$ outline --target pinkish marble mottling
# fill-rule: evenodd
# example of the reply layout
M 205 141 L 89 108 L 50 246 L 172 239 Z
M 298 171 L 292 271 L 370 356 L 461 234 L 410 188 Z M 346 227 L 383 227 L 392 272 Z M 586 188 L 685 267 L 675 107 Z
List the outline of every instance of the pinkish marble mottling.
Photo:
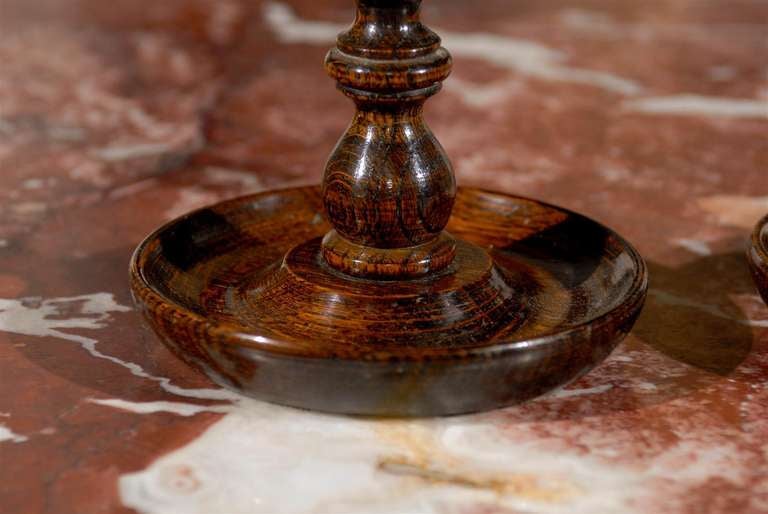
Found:
M 318 181 L 325 160 L 353 110 L 325 76 L 320 63 L 336 32 L 350 21 L 351 2 L 188 0 L 98 2 L 93 0 L 10 0 L 3 4 L 0 38 L 0 380 L 0 504 L 7 513 L 147 513 L 410 512 L 452 514 L 569 513 L 756 514 L 768 511 L 768 311 L 754 291 L 743 258 L 744 243 L 753 223 L 768 210 L 768 74 L 766 68 L 768 5 L 759 0 L 658 2 L 492 0 L 471 6 L 458 0 L 425 1 L 423 19 L 440 30 L 455 58 L 454 74 L 427 107 L 427 119 L 452 158 L 459 182 L 524 194 L 579 210 L 611 226 L 632 241 L 649 261 L 652 290 L 634 332 L 605 363 L 568 388 L 531 403 L 491 413 L 438 420 L 376 421 L 319 415 L 263 404 L 220 390 L 170 356 L 129 308 L 126 263 L 138 240 L 161 223 L 192 208 L 248 192 Z

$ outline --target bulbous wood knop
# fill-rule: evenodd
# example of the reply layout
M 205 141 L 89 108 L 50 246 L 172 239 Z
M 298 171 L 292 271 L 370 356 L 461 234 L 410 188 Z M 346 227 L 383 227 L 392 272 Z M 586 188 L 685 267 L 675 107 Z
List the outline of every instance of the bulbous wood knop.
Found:
M 440 255 L 429 254 L 432 242 L 440 236 L 449 219 L 456 192 L 453 170 L 443 149 L 423 120 L 422 110 L 425 99 L 438 91 L 441 83 L 450 73 L 451 59 L 447 51 L 439 46 L 440 38 L 419 22 L 419 1 L 384 2 L 360 0 L 354 26 L 339 36 L 336 49 L 331 50 L 326 59 L 326 69 L 344 93 L 354 100 L 357 109 L 350 126 L 340 140 L 327 162 L 323 180 L 323 197 L 326 213 L 336 235 L 324 239 L 323 252 L 329 265 L 348 274 L 372 278 L 406 278 L 438 271 L 450 264 L 455 253 L 454 244 L 446 254 L 445 245 L 439 245 Z M 345 257 L 346 248 L 367 247 L 355 252 L 354 263 Z M 416 254 L 424 265 L 414 266 Z M 443 239 L 453 239 L 445 233 Z M 413 247 L 413 252 L 401 250 Z

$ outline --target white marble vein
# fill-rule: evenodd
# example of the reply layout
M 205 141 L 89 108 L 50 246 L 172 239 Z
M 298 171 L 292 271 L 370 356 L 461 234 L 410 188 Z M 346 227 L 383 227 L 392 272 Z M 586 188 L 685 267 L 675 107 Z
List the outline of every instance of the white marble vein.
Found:
M 696 206 L 705 212 L 714 216 L 718 224 L 739 227 L 751 231 L 768 210 L 768 196 L 726 195 L 713 195 L 697 198 Z
M 68 332 L 67 329 L 95 330 L 105 328 L 113 313 L 131 311 L 130 307 L 119 304 L 111 293 L 100 292 L 70 297 L 40 298 L 22 298 L 16 299 L 0 298 L 0 331 L 44 338 L 48 337 L 78 344 L 93 357 L 111 362 L 126 369 L 133 375 L 157 382 L 164 391 L 180 396 L 211 400 L 229 400 L 237 395 L 220 389 L 187 389 L 173 385 L 168 378 L 156 376 L 147 372 L 137 363 L 126 361 L 100 351 L 97 347 L 98 339 Z
M 0 442 L 8 441 L 14 443 L 20 443 L 24 442 L 28 440 L 27 436 L 17 434 L 0 422 Z
M 690 94 L 681 94 L 677 95 L 641 98 L 625 101 L 623 107 L 626 111 L 644 114 L 659 115 L 703 116 L 708 117 L 743 118 L 768 119 L 768 100 L 759 100 L 727 97 L 705 96 Z
M 454 55 L 483 60 L 504 69 L 511 70 L 518 74 L 548 81 L 588 85 L 626 96 L 635 96 L 641 94 L 645 88 L 637 81 L 608 72 L 568 66 L 566 54 L 536 42 L 488 33 L 466 33 L 449 31 L 437 28 L 445 45 Z M 649 115 L 668 115 L 768 119 L 768 101 L 751 99 L 709 96 L 682 93 L 677 95 L 634 98 L 625 101 L 621 106 L 625 111 Z M 300 19 L 287 4 L 272 1 L 264 6 L 264 19 L 280 40 L 287 43 L 332 44 L 338 33 L 346 29 L 346 25 L 320 21 Z M 461 96 L 471 105 L 482 106 L 505 96 L 504 87 L 512 85 L 504 83 L 483 89 L 484 85 L 479 85 L 477 96 L 467 95 L 465 84 L 457 83 L 455 87 Z M 449 81 L 446 88 L 453 87 Z
M 142 143 L 138 144 L 115 146 L 110 146 L 93 150 L 95 156 L 105 161 L 115 162 L 147 157 L 152 157 L 173 151 L 173 145 L 166 143 Z
M 687 238 L 679 238 L 672 240 L 672 243 L 687 250 L 692 253 L 701 256 L 708 256 L 712 255 L 712 251 L 707 242 L 699 240 Z
M 609 391 L 613 388 L 613 384 L 603 384 L 589 388 L 575 389 L 559 389 L 548 394 L 547 398 L 569 398 L 586 395 L 599 394 Z
M 68 333 L 67 329 L 93 330 L 106 327 L 112 313 L 128 311 L 107 292 L 88 295 L 46 299 L 0 299 L 0 330 L 78 343 L 93 356 L 123 366 L 137 376 L 158 382 L 164 390 L 185 397 L 229 402 L 210 405 L 173 401 L 137 402 L 118 398 L 88 399 L 89 403 L 145 415 L 168 413 L 189 417 L 205 411 L 226 414 L 193 442 L 162 457 L 143 470 L 119 478 L 119 493 L 123 504 L 146 514 L 244 513 L 257 514 L 303 513 L 372 514 L 391 512 L 456 514 L 483 507 L 539 514 L 583 513 L 628 514 L 644 512 L 646 490 L 666 468 L 653 471 L 584 454 L 577 447 L 565 449 L 548 445 L 547 440 L 529 436 L 525 422 L 503 423 L 503 410 L 493 414 L 424 420 L 370 420 L 324 415 L 266 404 L 221 389 L 181 389 L 164 378 L 151 375 L 138 365 L 98 352 L 95 339 Z M 557 413 L 559 403 L 578 397 L 583 407 L 618 385 L 611 381 L 589 387 L 559 391 L 539 400 Z M 706 458 L 718 464 L 701 471 L 683 470 L 692 481 L 704 480 L 720 467 L 728 452 L 716 452 Z M 1 424 L 0 434 L 6 441 L 23 442 L 26 436 L 14 433 Z
M 224 413 L 230 412 L 232 408 L 231 404 L 208 405 L 203 405 L 181 402 L 160 401 L 138 402 L 114 398 L 105 399 L 89 398 L 87 402 L 140 414 L 149 414 L 162 412 L 175 414 L 187 417 L 203 412 Z
M 568 56 L 561 52 L 532 41 L 487 33 L 470 33 L 454 32 L 436 28 L 446 46 L 453 55 L 483 60 L 505 69 L 512 70 L 519 74 L 545 80 L 589 85 L 624 95 L 632 95 L 640 93 L 642 88 L 637 82 L 611 73 L 567 66 L 565 62 Z M 287 5 L 277 2 L 267 3 L 264 9 L 264 17 L 269 26 L 284 43 L 331 44 L 335 41 L 337 34 L 348 27 L 343 24 L 337 24 L 326 22 L 300 19 Z

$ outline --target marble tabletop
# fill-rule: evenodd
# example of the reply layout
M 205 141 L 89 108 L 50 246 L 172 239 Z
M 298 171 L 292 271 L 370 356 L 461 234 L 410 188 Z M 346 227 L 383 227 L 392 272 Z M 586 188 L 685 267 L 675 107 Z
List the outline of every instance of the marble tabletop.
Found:
M 755 292 L 745 265 L 744 246 L 751 227 L 768 209 L 768 4 L 761 0 L 581 0 L 425 1 L 423 16 L 454 56 L 455 67 L 442 92 L 428 103 L 425 115 L 453 161 L 459 182 L 535 197 L 588 214 L 625 235 L 647 259 L 651 276 L 649 298 L 634 331 L 604 363 L 576 383 L 534 402 L 489 413 L 443 419 L 379 420 L 322 415 L 256 402 L 218 388 L 177 361 L 144 327 L 133 307 L 127 283 L 127 263 L 134 246 L 157 225 L 194 208 L 237 195 L 277 187 L 318 182 L 325 159 L 351 117 L 352 107 L 323 73 L 322 57 L 352 16 L 352 1 L 144 0 L 4 0 L 0 8 L 0 505 L 2 513 L 303 514 L 768 513 L 768 311 Z

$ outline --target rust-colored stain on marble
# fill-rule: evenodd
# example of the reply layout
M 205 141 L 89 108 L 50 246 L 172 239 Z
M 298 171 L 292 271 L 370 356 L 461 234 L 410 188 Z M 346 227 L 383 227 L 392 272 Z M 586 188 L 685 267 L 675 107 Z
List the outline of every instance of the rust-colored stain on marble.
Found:
M 473 462 L 445 440 L 445 430 L 465 429 L 461 420 L 457 418 L 454 423 L 447 422 L 448 428 L 433 425 L 428 422 L 382 421 L 376 427 L 376 436 L 389 449 L 386 455 L 379 456 L 376 462 L 377 468 L 384 473 L 405 478 L 415 478 L 434 485 L 476 489 L 491 493 L 496 497 L 511 496 L 516 501 L 530 501 L 540 504 L 568 505 L 569 500 L 585 493 L 583 487 L 563 473 L 550 470 L 535 472 L 510 471 L 515 468 L 514 464 L 489 462 L 482 459 Z
M 544 502 L 566 502 L 571 497 L 578 493 L 578 488 L 568 484 L 546 484 L 548 480 L 534 475 L 518 474 L 496 475 L 465 471 L 438 467 L 401 457 L 382 458 L 377 464 L 378 468 L 384 472 L 396 475 L 419 478 L 431 483 L 451 485 L 488 490 L 498 495 L 510 494 L 520 498 L 524 498 Z

